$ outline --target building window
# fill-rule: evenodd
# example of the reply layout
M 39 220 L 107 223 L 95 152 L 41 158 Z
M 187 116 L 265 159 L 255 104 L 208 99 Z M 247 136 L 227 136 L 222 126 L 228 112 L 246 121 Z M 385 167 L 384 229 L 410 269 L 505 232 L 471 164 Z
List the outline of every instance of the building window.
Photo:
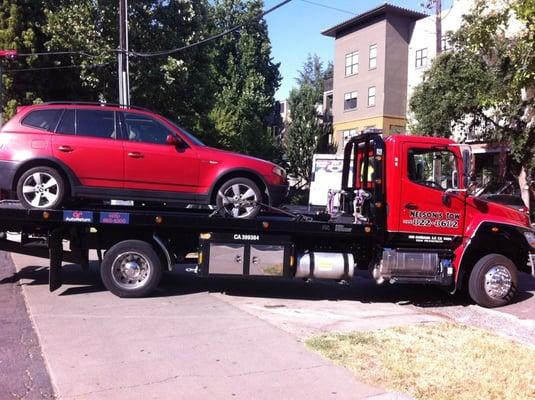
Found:
M 405 132 L 405 127 L 400 125 L 390 125 L 390 133 L 393 134 L 404 134 Z
M 376 44 L 369 46 L 369 69 L 375 69 L 377 66 L 377 46 Z
M 350 76 L 358 73 L 359 60 L 359 56 L 358 51 L 356 51 L 345 55 L 345 76 Z
M 415 66 L 416 68 L 420 68 L 426 66 L 427 62 L 427 48 L 425 48 L 416 51 L 416 55 Z
M 368 88 L 368 106 L 371 107 L 375 106 L 376 104 L 376 87 L 374 86 Z
M 357 92 L 355 91 L 356 92 L 345 93 L 344 100 L 344 110 L 349 110 L 356 109 L 357 107 Z

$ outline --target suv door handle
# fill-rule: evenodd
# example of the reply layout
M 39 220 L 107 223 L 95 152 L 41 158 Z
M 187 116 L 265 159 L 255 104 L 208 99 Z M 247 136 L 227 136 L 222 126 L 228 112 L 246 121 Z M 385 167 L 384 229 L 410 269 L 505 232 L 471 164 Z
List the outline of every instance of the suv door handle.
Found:
M 130 152 L 129 151 L 128 156 L 135 159 L 140 159 L 144 157 L 144 155 L 142 153 L 138 152 Z
M 408 203 L 404 205 L 404 208 L 411 210 L 414 210 L 418 208 L 417 204 L 412 203 Z
M 70 146 L 62 145 L 58 147 L 58 150 L 62 152 L 69 153 L 74 151 L 74 149 Z

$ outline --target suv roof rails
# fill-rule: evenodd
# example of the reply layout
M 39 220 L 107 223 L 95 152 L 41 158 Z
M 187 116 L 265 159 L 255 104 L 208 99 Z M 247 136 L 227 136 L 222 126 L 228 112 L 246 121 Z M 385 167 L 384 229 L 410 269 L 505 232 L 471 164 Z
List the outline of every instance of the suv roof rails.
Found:
M 51 101 L 49 102 L 42 103 L 42 105 L 81 105 L 106 106 L 119 107 L 132 109 L 144 111 L 149 112 L 153 112 L 146 108 L 137 106 L 120 104 L 103 102 L 79 101 Z

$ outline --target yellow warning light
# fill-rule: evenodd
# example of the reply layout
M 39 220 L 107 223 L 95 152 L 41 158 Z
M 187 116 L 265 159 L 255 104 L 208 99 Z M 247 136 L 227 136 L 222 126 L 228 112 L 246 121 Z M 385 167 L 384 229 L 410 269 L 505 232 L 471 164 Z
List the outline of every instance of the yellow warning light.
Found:
M 264 229 L 268 229 L 270 226 L 269 222 L 264 221 L 262 224 L 262 225 Z
M 376 202 L 375 205 L 376 208 L 382 208 L 382 203 L 380 202 Z
M 44 211 L 42 215 L 45 220 L 49 219 L 50 215 L 49 212 L 45 211 Z
M 157 224 L 161 224 L 163 222 L 163 218 L 160 216 L 156 216 L 155 219 L 155 221 Z
M 200 238 L 204 240 L 208 240 L 211 239 L 211 234 L 209 233 L 201 233 L 200 236 Z
M 292 254 L 292 256 L 290 256 L 290 265 L 292 268 L 295 264 L 295 258 Z
M 200 266 L 203 262 L 203 254 L 204 253 L 200 252 L 198 254 L 198 263 Z
M 492 226 L 491 231 L 495 233 L 498 232 L 499 232 L 499 228 L 497 227 L 493 227 Z
M 364 229 L 365 233 L 370 233 L 372 229 L 371 228 L 370 226 L 366 226 Z

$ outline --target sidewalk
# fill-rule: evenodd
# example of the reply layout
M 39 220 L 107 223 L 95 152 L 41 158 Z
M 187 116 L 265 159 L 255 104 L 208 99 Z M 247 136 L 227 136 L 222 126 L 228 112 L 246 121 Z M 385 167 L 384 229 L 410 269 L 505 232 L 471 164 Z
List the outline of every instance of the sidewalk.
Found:
M 55 390 L 60 399 L 270 399 L 278 398 L 297 399 L 356 399 L 379 395 L 381 399 L 398 398 L 379 389 L 358 382 L 350 372 L 308 351 L 298 339 L 278 328 L 221 300 L 215 295 L 205 292 L 179 293 L 175 290 L 160 297 L 141 299 L 119 299 L 98 286 L 82 287 L 83 283 L 94 285 L 98 278 L 94 268 L 87 277 L 76 267 L 65 267 L 64 278 L 67 284 L 56 293 L 49 293 L 46 278 L 47 271 L 33 267 L 45 265 L 47 261 L 14 254 L 15 264 L 25 278 L 23 289 L 51 375 Z

